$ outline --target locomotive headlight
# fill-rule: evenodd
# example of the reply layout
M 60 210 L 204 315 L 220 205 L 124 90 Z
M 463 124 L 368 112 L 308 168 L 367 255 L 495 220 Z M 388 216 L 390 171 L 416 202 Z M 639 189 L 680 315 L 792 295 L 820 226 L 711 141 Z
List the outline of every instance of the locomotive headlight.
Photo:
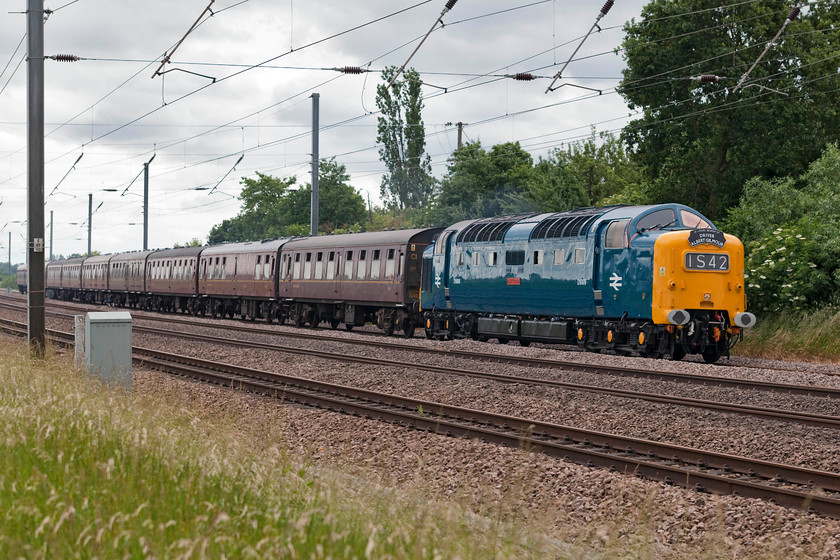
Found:
M 704 296 L 704 300 L 707 301 L 711 301 L 711 294 L 709 293 L 705 293 Z

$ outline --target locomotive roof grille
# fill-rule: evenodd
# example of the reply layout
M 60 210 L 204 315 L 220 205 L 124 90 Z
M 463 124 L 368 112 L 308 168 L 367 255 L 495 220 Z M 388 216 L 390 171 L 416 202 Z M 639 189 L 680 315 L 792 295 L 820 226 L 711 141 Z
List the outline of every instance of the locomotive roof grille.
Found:
M 564 238 L 582 236 L 588 232 L 591 225 L 613 207 L 603 207 L 601 208 L 587 208 L 555 214 L 539 223 L 534 229 L 531 235 L 531 239 L 541 239 Z
M 509 229 L 514 225 L 524 219 L 537 215 L 532 213 L 513 216 L 504 216 L 486 219 L 474 222 L 462 230 L 459 234 L 456 240 L 457 243 L 483 242 L 488 242 L 501 241 Z

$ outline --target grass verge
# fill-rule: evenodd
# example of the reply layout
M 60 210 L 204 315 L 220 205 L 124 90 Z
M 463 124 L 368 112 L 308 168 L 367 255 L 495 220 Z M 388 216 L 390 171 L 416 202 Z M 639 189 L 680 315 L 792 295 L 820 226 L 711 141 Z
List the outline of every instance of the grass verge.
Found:
M 734 351 L 735 355 L 774 359 L 788 360 L 795 359 L 836 363 L 840 361 L 840 339 L 837 335 L 840 330 L 840 309 L 831 307 L 806 313 L 796 312 L 786 312 L 775 316 L 766 315 L 759 317 L 756 326 L 745 331 L 744 340 L 737 345 Z
M 288 455 L 276 436 L 257 426 L 241 426 L 232 410 L 229 417 L 207 415 L 201 408 L 159 395 L 136 395 L 107 389 L 75 369 L 63 358 L 51 356 L 42 361 L 28 359 L 25 345 L 0 340 L 0 533 L 0 558 L 541 558 L 540 547 L 516 530 L 475 518 L 454 504 L 436 503 L 342 478 Z

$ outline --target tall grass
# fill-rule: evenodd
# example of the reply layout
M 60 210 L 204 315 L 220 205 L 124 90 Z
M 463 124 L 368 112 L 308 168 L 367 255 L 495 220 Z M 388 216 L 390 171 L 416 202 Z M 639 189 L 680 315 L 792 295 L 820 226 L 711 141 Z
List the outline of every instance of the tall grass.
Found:
M 277 434 L 266 433 L 263 426 L 242 426 L 234 412 L 212 416 L 188 403 L 166 395 L 134 395 L 104 388 L 60 358 L 51 355 L 43 362 L 26 358 L 25 346 L 0 340 L 0 539 L 0 558 L 499 558 L 542 557 L 541 548 L 512 528 L 476 519 L 455 504 L 438 504 L 321 470 L 287 454 Z
M 772 315 L 768 314 L 759 317 L 756 326 L 745 331 L 744 340 L 736 346 L 733 354 L 772 359 L 797 359 L 827 362 L 840 362 L 840 309 L 830 307 L 808 312 L 786 312 Z

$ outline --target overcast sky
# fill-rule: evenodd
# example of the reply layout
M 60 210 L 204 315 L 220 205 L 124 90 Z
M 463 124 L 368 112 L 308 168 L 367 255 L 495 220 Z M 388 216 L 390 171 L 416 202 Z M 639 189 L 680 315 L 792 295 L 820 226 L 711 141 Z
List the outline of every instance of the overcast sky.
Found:
M 206 237 L 212 226 L 238 213 L 239 180 L 261 172 L 310 182 L 312 92 L 320 93 L 320 154 L 346 165 L 352 184 L 377 205 L 383 168 L 376 145 L 375 87 L 385 66 L 401 66 L 442 12 L 446 0 L 216 0 L 200 24 L 177 49 L 164 77 L 151 78 L 161 61 L 206 8 L 210 0 L 47 0 L 45 7 L 55 10 L 45 25 L 45 55 L 70 54 L 87 59 L 76 63 L 45 62 L 46 224 L 54 211 L 54 255 L 87 252 L 88 194 L 93 194 L 92 249 L 105 253 L 142 249 L 142 175 L 123 193 L 151 157 L 149 247 L 155 249 Z M 618 0 L 557 82 L 571 84 L 546 94 L 546 89 L 592 25 L 603 3 L 562 0 L 460 0 L 409 62 L 424 78 L 426 141 L 436 177 L 441 177 L 458 139 L 454 123 L 463 122 L 465 138 L 487 146 L 516 140 L 536 158 L 596 131 L 619 130 L 628 120 L 629 110 L 615 91 L 625 61 L 613 51 L 622 43 L 624 23 L 642 12 L 643 0 Z M 24 262 L 26 227 L 26 213 L 26 84 L 25 41 L 13 55 L 26 30 L 26 0 L 10 0 L 0 18 L 0 69 L 7 66 L 0 78 L 0 261 L 6 261 L 11 231 L 12 262 Z M 527 71 L 542 78 L 521 83 L 499 76 Z M 330 69 L 349 66 L 369 68 L 372 72 L 349 76 Z M 604 90 L 601 95 L 572 85 Z

